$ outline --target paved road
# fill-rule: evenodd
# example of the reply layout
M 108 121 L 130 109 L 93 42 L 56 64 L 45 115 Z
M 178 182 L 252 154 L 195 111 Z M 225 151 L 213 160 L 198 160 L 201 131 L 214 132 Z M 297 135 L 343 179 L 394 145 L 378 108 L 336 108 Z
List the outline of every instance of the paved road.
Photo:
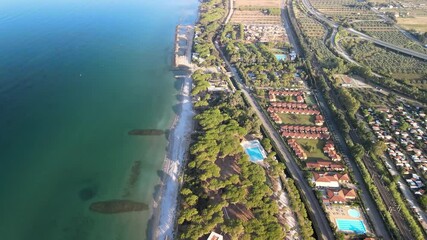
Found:
M 390 239 L 391 237 L 385 224 L 376 205 L 368 191 L 367 187 L 364 181 L 360 171 L 356 163 L 352 160 L 347 162 L 348 166 L 353 170 L 356 180 L 359 184 L 361 190 L 360 196 L 364 204 L 365 208 L 369 209 L 368 214 L 372 222 L 375 227 L 375 231 L 377 236 L 382 237 L 386 239 Z M 323 97 L 319 92 L 315 92 L 315 96 L 319 106 L 327 121 L 327 124 L 338 146 L 346 159 L 350 159 L 351 154 L 342 135 L 339 132 L 334 119 L 333 120 L 332 114 Z M 334 29 L 338 29 L 335 26 Z M 299 45 L 295 45 L 296 47 Z
M 422 53 L 412 50 L 397 46 L 380 40 L 369 36 L 351 28 L 343 28 L 345 29 L 351 33 L 355 34 L 362 38 L 363 39 L 373 42 L 378 45 L 397 51 L 405 54 L 419 58 L 425 60 L 427 60 L 427 54 Z M 314 8 L 313 7 L 309 1 L 310 0 L 302 0 L 302 2 L 307 9 L 314 17 L 323 22 L 334 28 L 338 28 L 339 24 L 331 20 L 320 13 Z
M 247 99 L 252 108 L 256 113 L 268 135 L 274 142 L 278 149 L 276 149 L 284 158 L 287 168 L 295 182 L 302 190 L 303 195 L 311 205 L 308 206 L 312 213 L 312 218 L 315 227 L 316 233 L 319 239 L 326 239 L 324 240 L 334 239 L 334 235 L 331 229 L 324 213 L 312 189 L 306 181 L 302 172 L 299 168 L 293 157 L 286 147 L 281 137 L 266 116 L 259 105 L 250 93 L 248 89 L 242 82 L 238 74 L 225 57 L 217 43 L 214 44 L 238 84 L 239 88 Z
M 346 163 L 352 170 L 354 174 L 356 182 L 358 183 L 361 191 L 359 194 L 365 208 L 370 210 L 367 213 L 373 224 L 375 229 L 376 235 L 385 239 L 389 239 L 391 238 L 388 230 L 374 201 L 370 195 L 359 168 L 352 157 L 349 149 L 346 144 L 344 138 L 338 129 L 332 114 L 325 101 L 323 97 L 320 93 L 316 91 L 314 95 L 319 106 L 321 111 L 325 118 L 328 126 L 337 145 L 343 155 L 344 159 L 348 159 Z
M 360 66 L 360 64 L 351 58 L 346 51 L 344 51 L 341 47 L 336 41 L 336 36 L 338 33 L 337 28 L 333 28 L 333 31 L 331 35 L 330 41 L 332 46 L 340 56 L 347 60 L 349 62 L 358 66 Z
M 287 8 L 288 8 L 289 0 L 282 0 L 281 4 L 282 12 L 282 22 L 284 25 L 289 41 L 294 48 L 294 50 L 298 56 L 301 56 L 301 51 L 298 46 L 297 36 L 295 34 L 292 27 L 291 26 L 290 19 Z
M 233 8 L 234 0 L 229 0 L 228 14 L 224 22 L 224 24 L 227 24 L 231 18 L 234 12 L 234 6 Z

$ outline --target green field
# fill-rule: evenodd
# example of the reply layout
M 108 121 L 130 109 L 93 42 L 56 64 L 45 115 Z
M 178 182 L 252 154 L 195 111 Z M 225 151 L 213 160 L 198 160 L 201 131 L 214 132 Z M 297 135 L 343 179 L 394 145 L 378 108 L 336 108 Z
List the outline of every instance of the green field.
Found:
M 313 160 L 322 159 L 329 160 L 329 159 L 323 152 L 323 147 L 325 146 L 326 140 L 318 139 L 296 139 L 297 143 L 303 148 L 306 153 L 308 157 L 308 160 Z
M 314 99 L 313 95 L 311 95 L 305 94 L 304 97 L 305 101 L 309 106 L 313 106 L 316 105 L 315 99 Z
M 314 115 L 310 115 L 294 114 L 289 114 L 279 113 L 278 115 L 284 124 L 301 125 L 314 125 Z

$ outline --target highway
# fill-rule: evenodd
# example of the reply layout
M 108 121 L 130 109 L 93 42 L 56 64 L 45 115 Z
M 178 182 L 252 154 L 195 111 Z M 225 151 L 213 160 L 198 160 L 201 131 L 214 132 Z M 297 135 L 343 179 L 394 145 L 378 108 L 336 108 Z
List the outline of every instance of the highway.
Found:
M 252 108 L 256 113 L 268 135 L 277 147 L 276 151 L 283 157 L 287 168 L 292 178 L 302 191 L 302 196 L 306 198 L 310 205 L 307 206 L 309 210 L 312 214 L 310 216 L 312 220 L 318 239 L 326 239 L 324 240 L 334 239 L 334 235 L 323 210 L 311 187 L 310 187 L 305 179 L 303 174 L 292 155 L 286 147 L 281 137 L 278 132 L 273 126 L 254 98 L 249 92 L 249 90 L 243 83 L 239 75 L 238 74 L 225 57 L 220 47 L 216 41 L 215 46 L 226 64 L 232 75 L 235 78 L 239 88 L 245 96 Z
M 374 226 L 377 237 L 381 237 L 385 239 L 391 239 L 388 229 L 385 224 L 377 207 L 369 192 L 359 168 L 352 157 L 350 150 L 347 145 L 344 138 L 338 129 L 332 114 L 322 95 L 317 90 L 314 95 L 322 113 L 324 116 L 331 133 L 338 147 L 346 160 L 346 163 L 350 168 L 353 172 L 355 179 L 358 184 L 360 190 L 359 194 L 368 215 Z
M 349 32 L 357 35 L 363 39 L 373 42 L 378 45 L 388 48 L 392 50 L 400 52 L 410 56 L 416 57 L 423 60 L 427 60 L 427 54 L 425 54 L 412 50 L 397 46 L 380 40 L 369 36 L 351 28 L 346 28 L 342 27 L 345 29 Z M 320 21 L 321 21 L 327 24 L 331 27 L 334 28 L 338 28 L 339 24 L 331 20 L 320 13 L 314 8 L 313 7 L 309 1 L 310 0 L 301 0 L 303 4 L 310 13 L 316 18 Z
M 367 213 L 374 226 L 375 230 L 377 236 L 386 239 L 392 239 L 378 209 L 368 190 L 361 173 L 355 161 L 351 158 L 351 154 L 349 150 L 343 137 L 339 131 L 331 112 L 322 95 L 318 91 L 314 91 L 314 94 L 319 107 L 325 117 L 326 121 L 331 133 L 339 148 L 347 160 L 346 164 L 351 168 L 358 183 L 361 191 L 359 193 L 364 205 L 366 209 L 370 209 Z M 293 35 L 296 33 L 293 31 L 289 31 L 287 35 Z M 299 45 L 294 44 L 294 48 L 298 48 Z M 297 39 L 296 36 L 292 36 L 293 39 Z M 291 16 L 287 16 L 288 18 Z

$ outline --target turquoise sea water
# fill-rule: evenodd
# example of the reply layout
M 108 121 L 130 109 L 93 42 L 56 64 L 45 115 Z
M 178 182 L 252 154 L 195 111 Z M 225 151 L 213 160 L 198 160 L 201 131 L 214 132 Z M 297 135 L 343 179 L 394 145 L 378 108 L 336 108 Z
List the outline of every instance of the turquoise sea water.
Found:
M 175 95 L 179 86 L 170 70 L 170 63 L 173 49 L 174 31 L 176 24 L 194 22 L 197 12 L 197 0 L 162 1 L 148 0 L 102 0 L 18 1 L 1 2 L 0 24 L 0 239 L 20 240 L 103 239 L 146 239 L 147 224 L 151 216 L 151 211 L 113 215 L 98 214 L 89 211 L 89 204 L 94 201 L 125 198 L 150 204 L 158 181 L 167 143 L 166 137 L 146 137 L 128 136 L 127 131 L 138 128 L 168 128 L 174 116 Z M 132 175 L 132 165 L 141 170 L 140 174 Z

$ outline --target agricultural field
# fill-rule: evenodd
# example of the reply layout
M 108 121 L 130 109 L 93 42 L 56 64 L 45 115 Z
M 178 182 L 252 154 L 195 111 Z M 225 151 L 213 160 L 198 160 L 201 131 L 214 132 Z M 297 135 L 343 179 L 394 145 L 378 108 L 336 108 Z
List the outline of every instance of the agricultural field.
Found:
M 273 15 L 266 12 L 262 10 L 235 10 L 231 19 L 231 23 L 253 24 L 264 24 L 279 25 L 281 24 L 281 20 L 280 15 Z
M 377 21 L 373 22 L 357 22 L 352 24 L 355 29 L 363 32 L 373 37 L 375 37 L 383 41 L 388 42 L 395 45 L 421 52 L 427 53 L 427 49 L 417 42 L 409 38 L 391 24 L 386 23 Z
M 427 16 L 416 16 L 414 17 L 398 18 L 397 21 L 398 25 L 407 30 L 415 30 L 419 32 L 427 32 Z
M 293 8 L 296 17 L 297 23 L 302 32 L 306 37 L 311 38 L 321 38 L 325 35 L 326 31 L 323 25 L 317 21 L 312 18 L 309 17 L 304 13 L 300 10 L 296 4 L 293 5 L 294 9 Z
M 427 74 L 427 62 L 399 54 L 376 46 L 365 41 L 360 41 L 353 39 L 342 39 L 340 42 L 347 52 L 357 61 L 371 68 L 375 72 L 388 76 L 395 77 L 394 74 L 400 74 L 400 76 L 411 77 L 409 80 L 417 80 L 424 79 Z
M 241 23 L 246 25 L 251 24 L 262 24 L 277 25 L 281 25 L 281 21 L 280 0 L 263 0 L 259 1 L 255 0 L 234 0 L 234 12 L 231 19 L 231 23 Z
M 337 20 L 356 20 L 360 19 L 367 20 L 377 19 L 378 18 L 375 12 L 371 11 L 369 7 L 366 2 L 363 2 L 355 0 L 311 0 L 311 5 L 315 8 L 320 12 Z
M 326 46 L 323 41 L 326 34 L 326 30 L 322 24 L 310 17 L 309 17 L 299 9 L 299 6 L 293 5 L 294 9 L 293 9 L 296 17 L 297 23 L 302 34 L 305 38 L 310 49 L 310 51 L 314 51 L 315 55 L 322 64 L 322 67 L 330 68 L 336 65 L 336 57 Z
M 276 8 L 280 7 L 280 1 L 278 0 L 235 0 L 235 8 L 239 8 L 251 6 L 252 7 L 276 7 Z
M 377 0 L 369 0 L 370 4 L 373 4 L 378 11 L 391 13 L 396 16 L 397 24 L 403 28 L 407 30 L 415 30 L 422 33 L 427 31 L 427 4 L 425 0 L 401 0 L 397 1 Z
M 303 15 L 301 15 L 297 20 L 300 28 L 302 31 L 307 37 L 322 38 L 326 32 L 322 24 L 321 24 L 312 18 L 306 17 Z

